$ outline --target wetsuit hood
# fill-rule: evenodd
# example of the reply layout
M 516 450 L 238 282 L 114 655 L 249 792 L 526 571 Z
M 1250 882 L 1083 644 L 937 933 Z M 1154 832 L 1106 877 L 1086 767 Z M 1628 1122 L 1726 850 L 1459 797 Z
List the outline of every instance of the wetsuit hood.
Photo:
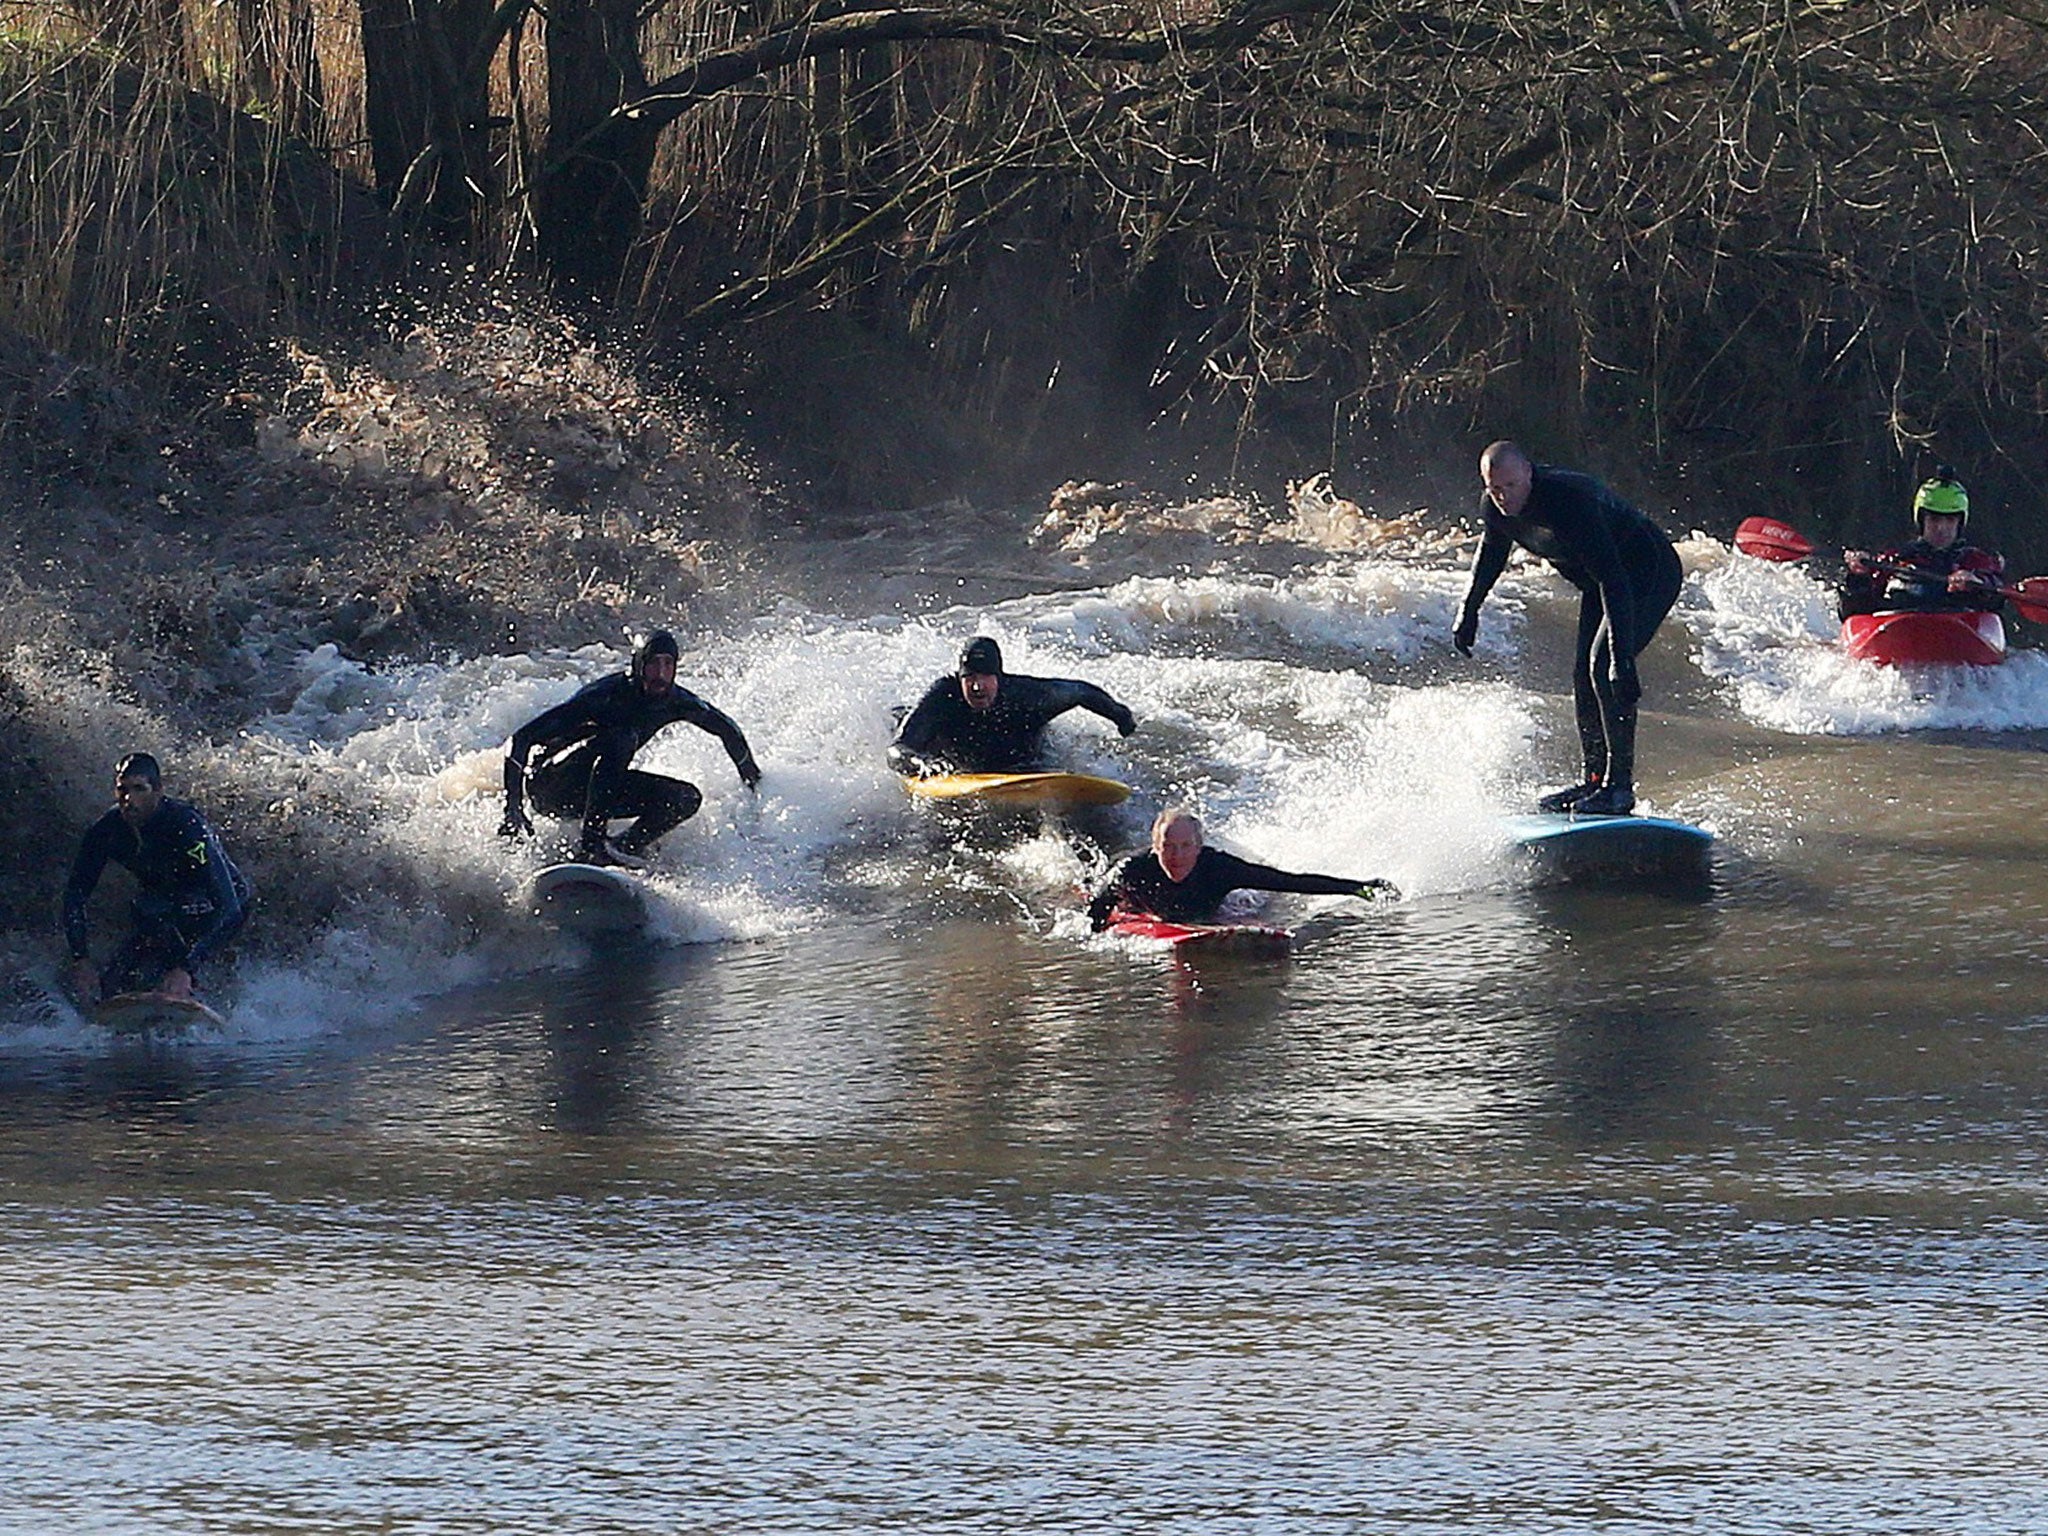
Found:
M 968 642 L 961 651 L 956 671 L 958 675 L 981 675 L 1000 676 L 1003 670 L 1002 656 L 997 642 L 992 637 L 978 636 Z
M 642 681 L 647 660 L 654 655 L 664 655 L 680 660 L 679 644 L 672 633 L 664 629 L 658 629 L 648 635 L 635 650 L 630 667 L 631 679 L 637 687 Z

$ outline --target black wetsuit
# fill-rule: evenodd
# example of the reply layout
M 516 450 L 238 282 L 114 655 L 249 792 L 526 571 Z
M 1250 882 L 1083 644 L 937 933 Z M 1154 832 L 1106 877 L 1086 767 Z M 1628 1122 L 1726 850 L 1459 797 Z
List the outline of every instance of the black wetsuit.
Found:
M 153 987 L 167 971 L 181 968 L 196 979 L 199 965 L 237 932 L 246 919 L 250 884 L 226 855 L 217 835 L 192 805 L 166 798 L 140 828 L 132 828 L 117 810 L 110 810 L 85 833 L 64 891 L 61 920 L 72 957 L 82 960 L 89 957 L 87 904 L 108 862 L 118 863 L 135 876 L 140 888 L 130 908 L 133 930 L 103 969 L 102 992 L 107 995 Z
M 911 776 L 941 773 L 1028 770 L 1039 765 L 1044 730 L 1054 718 L 1077 707 L 1102 716 L 1127 737 L 1136 727 L 1131 711 L 1097 686 L 1080 680 L 1043 678 L 1001 673 L 996 700 L 987 709 L 975 710 L 965 701 L 958 676 L 943 677 L 932 684 L 916 707 L 903 720 L 887 755 L 891 768 Z
M 1149 914 L 1171 922 L 1194 923 L 1211 922 L 1228 893 L 1241 889 L 1308 894 L 1360 895 L 1378 887 L 1377 883 L 1316 874 L 1296 874 L 1250 861 L 1205 845 L 1186 879 L 1177 883 L 1168 878 L 1154 851 L 1128 856 L 1110 875 L 1088 905 L 1090 927 L 1098 931 L 1107 926 L 1116 910 Z
M 523 796 L 530 792 L 534 806 L 550 816 L 582 819 L 584 845 L 593 847 L 603 839 L 609 819 L 638 818 L 618 845 L 630 852 L 641 851 L 698 811 L 703 799 L 698 787 L 685 781 L 629 768 L 633 757 L 659 730 L 673 723 L 688 723 L 719 738 L 745 783 L 757 783 L 760 775 L 742 731 L 730 718 L 678 683 L 651 695 L 626 672 L 600 678 L 523 726 L 511 739 L 503 774 L 508 818 L 521 811 Z M 529 770 L 528 759 L 538 749 L 539 755 Z
M 2005 568 L 2003 557 L 1960 541 L 1940 550 L 1921 537 L 1877 555 L 1878 563 L 1913 567 L 1930 575 L 1883 570 L 1864 575 L 1845 572 L 1839 604 L 1840 617 L 1883 611 L 1954 612 L 1977 610 L 1998 611 L 2005 599 L 1991 588 L 1973 587 L 1957 594 L 1947 590 L 1947 576 L 1960 569 L 1999 579 Z
M 1637 707 L 1640 691 L 1633 664 L 1673 605 L 1682 583 L 1682 566 L 1668 536 L 1648 518 L 1592 476 L 1538 464 L 1525 508 L 1512 518 L 1482 499 L 1485 528 L 1465 602 L 1459 633 L 1468 646 L 1481 606 L 1504 568 L 1512 544 L 1547 560 L 1582 593 L 1574 665 L 1575 708 L 1587 780 L 1626 786 L 1633 784 Z

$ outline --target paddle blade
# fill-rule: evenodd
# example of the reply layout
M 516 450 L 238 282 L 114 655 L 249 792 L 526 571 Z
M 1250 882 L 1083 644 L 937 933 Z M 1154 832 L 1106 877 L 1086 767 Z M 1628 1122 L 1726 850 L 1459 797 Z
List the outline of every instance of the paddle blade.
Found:
M 2012 599 L 2020 616 L 2036 624 L 2048 624 L 2048 576 L 2037 576 L 2024 579 L 2013 586 L 2001 589 L 2008 598 Z
M 1781 562 L 1800 560 L 1809 557 L 1814 551 L 1814 545 L 1796 530 L 1784 523 L 1771 518 L 1751 517 L 1742 521 L 1735 530 L 1734 542 L 1739 551 L 1757 558 Z

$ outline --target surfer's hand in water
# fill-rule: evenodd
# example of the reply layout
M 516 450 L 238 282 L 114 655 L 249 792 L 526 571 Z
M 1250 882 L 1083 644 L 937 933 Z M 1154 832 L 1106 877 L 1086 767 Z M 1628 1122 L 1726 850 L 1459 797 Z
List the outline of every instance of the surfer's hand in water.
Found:
M 744 785 L 750 790 L 757 790 L 762 778 L 762 772 L 753 757 L 749 755 L 735 766 Z
M 498 829 L 499 835 L 506 838 L 524 837 L 533 835 L 534 829 L 531 820 L 521 807 L 508 806 Z
M 1120 707 L 1120 713 L 1113 717 L 1113 721 L 1121 737 L 1127 737 L 1134 733 L 1137 727 L 1137 723 L 1131 710 L 1127 707 Z
M 162 996 L 177 1000 L 191 1000 L 193 996 L 193 982 L 190 973 L 182 968 L 174 968 L 164 974 L 156 989 Z
M 1467 657 L 1471 656 L 1476 639 L 1478 627 L 1478 615 L 1468 613 L 1461 618 L 1452 638 L 1453 645 L 1459 654 Z
M 1391 881 L 1375 878 L 1360 882 L 1354 894 L 1368 899 L 1383 897 L 1390 900 L 1399 899 L 1400 893 Z

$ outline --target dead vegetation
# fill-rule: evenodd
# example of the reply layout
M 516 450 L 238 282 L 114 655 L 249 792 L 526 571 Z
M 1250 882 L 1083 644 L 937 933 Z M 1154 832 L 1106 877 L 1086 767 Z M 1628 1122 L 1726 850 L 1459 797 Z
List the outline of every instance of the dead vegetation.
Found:
M 952 495 L 975 476 L 1033 493 L 1074 473 L 1130 474 L 1172 429 L 1179 462 L 1221 479 L 1275 442 L 1283 471 L 1344 470 L 1360 430 L 1437 411 L 1462 434 L 1503 432 L 1727 509 L 1793 512 L 1824 532 L 1884 523 L 1932 457 L 1965 467 L 1994 534 L 2027 552 L 2048 364 L 2042 333 L 2048 16 L 2032 5 L 1674 0 L 1662 6 L 1242 0 L 1153 11 L 852 0 L 714 8 L 695 0 L 366 0 L 80 1 L 11 13 L 36 46 L 18 50 L 0 150 L 15 165 L 0 210 L 17 330 L 81 362 L 178 357 L 198 369 L 242 339 L 288 334 L 374 260 L 546 277 L 590 312 L 695 344 L 697 364 L 834 495 L 901 502 Z M 349 175 L 373 186 L 375 202 L 344 195 Z

